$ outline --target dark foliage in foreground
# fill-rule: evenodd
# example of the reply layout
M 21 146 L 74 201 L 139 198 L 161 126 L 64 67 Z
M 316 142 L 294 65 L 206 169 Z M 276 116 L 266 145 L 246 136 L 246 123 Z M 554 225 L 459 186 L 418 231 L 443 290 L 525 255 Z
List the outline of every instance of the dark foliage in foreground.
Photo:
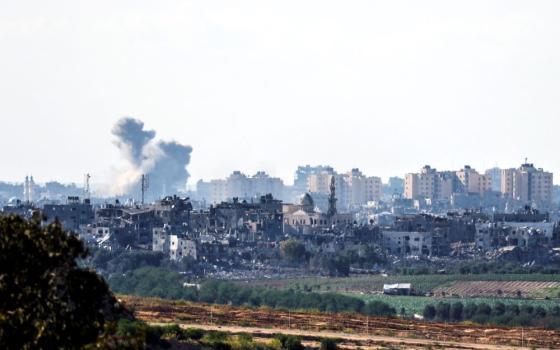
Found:
M 142 322 L 135 320 L 131 313 L 117 301 L 104 280 L 92 270 L 82 268 L 77 262 L 87 257 L 87 250 L 76 236 L 63 230 L 58 222 L 44 227 L 41 217 L 37 217 L 30 221 L 14 216 L 0 217 L 0 349 L 161 349 L 169 347 L 169 343 L 160 337 L 164 332 L 157 328 L 149 327 Z
M 54 348 L 79 348 L 96 342 L 109 324 L 123 317 L 131 317 L 114 297 L 106 283 L 95 272 L 78 267 L 76 260 L 85 257 L 87 252 L 81 241 L 77 237 L 62 230 L 58 222 L 42 228 L 40 217 L 28 222 L 18 217 L 0 217 L 0 348 L 7 349 Z

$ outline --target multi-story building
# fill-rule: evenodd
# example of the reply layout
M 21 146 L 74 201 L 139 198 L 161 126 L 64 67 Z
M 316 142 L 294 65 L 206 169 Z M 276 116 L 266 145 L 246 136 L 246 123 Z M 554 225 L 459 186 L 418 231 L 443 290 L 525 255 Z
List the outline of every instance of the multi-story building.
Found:
M 344 179 L 347 185 L 348 199 L 348 205 L 351 207 L 357 207 L 365 204 L 370 201 L 377 201 L 381 199 L 382 193 L 382 182 L 380 177 L 367 177 L 363 175 L 359 169 L 356 168 L 344 175 Z
M 393 196 L 402 196 L 404 193 L 404 179 L 399 177 L 390 177 L 387 185 L 384 186 L 384 194 L 390 197 Z
M 341 208 L 348 208 L 349 204 L 349 187 L 344 175 L 333 173 L 327 170 L 323 172 L 311 174 L 308 178 L 307 191 L 311 196 L 315 202 L 316 206 L 322 211 L 326 211 L 328 207 L 328 202 L 327 200 L 330 193 L 330 185 L 333 178 L 334 178 L 337 198 L 337 205 Z
M 196 261 L 197 257 L 197 251 L 196 242 L 187 238 L 176 235 L 169 235 L 169 252 L 171 260 L 176 260 L 180 261 L 184 258 L 190 258 Z
M 481 196 L 490 191 L 492 182 L 490 176 L 480 174 L 474 169 L 467 165 L 462 169 L 458 171 L 439 171 L 427 165 L 421 169 L 420 173 L 410 173 L 405 176 L 405 197 L 411 199 L 448 200 L 456 193 L 475 193 Z
M 485 175 L 490 177 L 491 178 L 492 186 L 492 191 L 495 192 L 501 192 L 502 174 L 502 169 L 498 168 L 499 167 L 495 167 L 490 169 L 486 170 Z
M 411 199 L 423 198 L 432 199 L 437 199 L 441 196 L 440 194 L 441 188 L 440 177 L 436 169 L 431 168 L 428 164 L 421 169 L 420 173 L 410 173 L 405 175 L 405 197 Z
M 334 174 L 335 173 L 333 168 L 329 166 L 322 166 L 324 165 L 314 166 L 307 165 L 305 166 L 299 166 L 295 174 L 294 183 L 294 187 L 295 191 L 301 194 L 308 191 L 308 181 L 309 177 L 313 174 L 322 173 Z
M 345 174 L 338 174 L 327 171 L 320 172 L 309 175 L 307 190 L 311 195 L 320 209 L 325 209 L 326 205 L 325 200 L 330 192 L 330 182 L 334 176 L 337 200 L 337 204 L 342 209 L 355 208 L 367 204 L 367 202 L 380 200 L 382 196 L 382 183 L 381 178 L 372 176 L 371 177 L 365 176 L 359 169 L 355 168 Z
M 277 198 L 281 198 L 284 191 L 284 185 L 283 181 L 279 178 L 274 178 L 269 175 L 263 171 L 259 171 L 250 179 L 251 187 L 252 192 L 257 196 L 263 196 L 267 194 L 271 194 Z
M 93 223 L 95 219 L 95 216 L 93 208 L 89 199 L 84 199 L 82 202 L 78 196 L 69 196 L 66 204 L 45 204 L 43 207 L 43 213 L 47 218 L 48 222 L 53 222 L 56 218 L 62 224 L 63 228 L 67 230 L 78 231 L 81 226 L 85 226 Z
M 553 174 L 549 172 L 545 172 L 542 168 L 536 169 L 533 164 L 525 163 L 516 169 L 502 169 L 502 175 L 501 192 L 505 197 L 513 199 L 525 204 L 534 204 L 540 207 L 548 207 L 552 204 L 553 194 Z
M 460 182 L 461 186 L 461 192 L 466 193 L 477 193 L 481 196 L 484 196 L 484 194 L 492 190 L 492 180 L 491 176 L 479 174 L 476 170 L 467 165 L 464 168 L 456 172 L 456 174 Z
M 195 260 L 197 259 L 197 249 L 196 242 L 184 236 L 171 234 L 168 226 L 164 226 L 163 228 L 153 228 L 153 235 L 152 250 L 162 252 L 165 254 L 169 254 L 169 259 L 179 261 L 185 258 L 191 258 Z
M 233 198 L 245 199 L 247 200 L 271 193 L 275 198 L 282 198 L 284 193 L 284 186 L 283 181 L 279 178 L 274 178 L 262 171 L 257 172 L 254 176 L 250 177 L 239 171 L 235 171 L 225 179 L 217 179 L 206 182 L 200 180 L 197 184 L 197 198 L 212 204 L 220 203 Z
M 329 188 L 332 178 L 335 174 L 327 172 L 320 172 L 309 175 L 307 185 L 307 191 L 314 193 L 318 193 L 329 194 Z
M 198 199 L 203 200 L 209 203 L 218 203 L 226 200 L 228 195 L 227 190 L 226 181 L 222 179 L 215 179 L 205 183 L 202 179 L 197 182 L 197 195 Z

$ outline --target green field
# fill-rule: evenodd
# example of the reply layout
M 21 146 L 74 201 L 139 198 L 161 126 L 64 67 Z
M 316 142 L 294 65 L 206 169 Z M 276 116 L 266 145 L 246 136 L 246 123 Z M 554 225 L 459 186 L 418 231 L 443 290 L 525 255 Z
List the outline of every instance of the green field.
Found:
M 361 299 L 367 302 L 376 300 L 384 302 L 394 307 L 399 315 L 402 308 L 404 308 L 408 317 L 414 313 L 422 315 L 425 306 L 430 304 L 434 305 L 441 301 L 451 303 L 459 301 L 465 304 L 471 302 L 476 304 L 483 303 L 494 305 L 497 301 L 507 305 L 511 304 L 524 305 L 541 306 L 547 309 L 558 305 L 558 300 L 535 300 L 496 298 L 440 298 L 428 297 L 406 296 L 370 295 L 348 294 Z
M 375 275 L 341 278 L 313 277 L 278 279 L 265 279 L 249 281 L 249 285 L 256 285 L 266 287 L 312 291 L 321 292 L 339 292 L 343 293 L 360 292 L 369 293 L 382 291 L 383 284 L 400 283 L 411 283 L 413 288 L 418 292 L 425 293 L 429 292 L 437 287 L 448 285 L 457 281 L 535 281 L 560 282 L 560 275 L 556 274 L 484 274 L 462 275 L 410 275 L 388 276 Z

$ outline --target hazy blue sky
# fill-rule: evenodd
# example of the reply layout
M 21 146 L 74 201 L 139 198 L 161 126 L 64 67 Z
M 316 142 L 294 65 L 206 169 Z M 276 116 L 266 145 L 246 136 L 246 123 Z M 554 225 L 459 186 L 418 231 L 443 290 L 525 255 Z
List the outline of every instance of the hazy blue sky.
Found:
M 109 181 L 114 170 L 119 168 L 119 155 L 109 130 L 124 115 L 140 118 L 162 138 L 192 144 L 191 181 L 225 176 L 237 168 L 251 174 L 261 168 L 290 182 L 297 164 L 330 164 L 342 172 L 358 166 L 367 174 L 385 177 L 418 170 L 424 163 L 443 169 L 454 169 L 468 163 L 480 170 L 496 165 L 504 167 L 518 166 L 524 157 L 546 169 L 560 173 L 557 141 L 560 113 L 560 1 L 305 1 L 76 1 L 5 1 L 0 1 L 0 179 L 15 181 L 33 173 L 38 181 L 53 179 L 81 182 L 85 172 L 91 173 L 94 181 Z

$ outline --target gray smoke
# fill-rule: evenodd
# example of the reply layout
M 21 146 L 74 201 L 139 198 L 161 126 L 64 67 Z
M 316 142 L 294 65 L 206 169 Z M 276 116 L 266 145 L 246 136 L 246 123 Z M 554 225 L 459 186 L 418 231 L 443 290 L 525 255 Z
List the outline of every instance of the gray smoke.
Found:
M 119 120 L 112 129 L 112 134 L 117 138 L 115 143 L 119 148 L 129 162 L 137 166 L 140 166 L 143 160 L 143 152 L 144 148 L 155 136 L 155 131 L 151 130 L 144 130 L 144 123 L 140 120 L 128 117 L 124 117 Z
M 161 194 L 172 194 L 179 190 L 184 192 L 189 175 L 187 168 L 192 150 L 191 146 L 181 144 L 175 141 L 155 141 L 155 130 L 144 130 L 144 123 L 137 119 L 126 117 L 119 120 L 113 128 L 112 133 L 116 138 L 115 143 L 119 148 L 129 168 L 119 172 L 114 192 L 120 192 L 120 194 L 134 194 L 138 192 L 140 178 L 143 173 L 149 175 L 149 192 L 157 196 Z

